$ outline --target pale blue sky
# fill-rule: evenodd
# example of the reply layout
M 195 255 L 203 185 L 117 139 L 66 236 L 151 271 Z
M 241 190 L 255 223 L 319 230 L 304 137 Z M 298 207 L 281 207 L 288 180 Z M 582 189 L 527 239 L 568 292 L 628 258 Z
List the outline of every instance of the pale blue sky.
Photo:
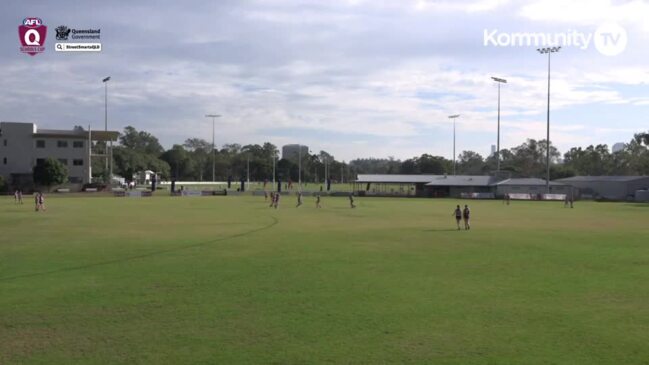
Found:
M 154 133 L 167 148 L 189 137 L 211 138 L 211 123 L 204 114 L 220 113 L 216 143 L 306 143 L 314 152 L 325 149 L 341 160 L 369 156 L 407 158 L 426 152 L 451 158 L 453 127 L 447 115 L 459 113 L 457 148 L 487 154 L 496 140 L 496 87 L 489 76 L 505 77 L 510 82 L 502 88 L 502 147 L 513 147 L 528 138 L 545 138 L 547 59 L 530 47 L 484 46 L 484 31 L 553 33 L 576 31 L 591 34 L 603 23 L 615 23 L 626 29 L 629 44 L 618 56 L 604 56 L 592 45 L 585 50 L 567 46 L 553 58 L 552 139 L 563 153 L 571 146 L 628 141 L 634 133 L 649 129 L 649 68 L 649 4 L 643 1 L 576 0 L 569 2 L 554 0 L 507 1 L 499 0 L 439 1 L 299 1 L 277 0 L 203 2 L 199 1 L 113 2 L 56 1 L 4 2 L 0 14 L 0 121 L 31 121 L 47 128 L 70 128 L 77 123 L 103 129 L 103 76 L 112 76 L 109 87 L 109 125 L 116 130 L 128 125 Z M 99 54 L 62 54 L 54 52 L 55 26 L 101 28 L 103 51 Z M 40 17 L 49 28 L 46 53 L 32 57 L 19 52 L 18 27 L 26 16 Z

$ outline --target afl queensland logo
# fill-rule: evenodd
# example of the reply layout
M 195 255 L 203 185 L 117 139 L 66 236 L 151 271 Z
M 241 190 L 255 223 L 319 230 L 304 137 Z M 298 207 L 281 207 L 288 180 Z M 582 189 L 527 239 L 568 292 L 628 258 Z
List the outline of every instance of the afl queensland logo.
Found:
M 23 20 L 22 24 L 18 28 L 19 38 L 22 46 L 20 48 L 21 52 L 26 53 L 32 56 L 41 53 L 45 50 L 45 46 L 44 46 L 47 34 L 47 27 L 45 26 L 40 18 L 32 17 L 28 17 Z

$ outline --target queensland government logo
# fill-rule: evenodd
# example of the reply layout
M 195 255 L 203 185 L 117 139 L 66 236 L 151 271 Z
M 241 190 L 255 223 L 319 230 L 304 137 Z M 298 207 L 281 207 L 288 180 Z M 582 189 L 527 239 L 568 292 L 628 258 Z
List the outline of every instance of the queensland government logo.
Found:
M 69 35 L 71 31 L 67 26 L 62 25 L 56 28 L 56 39 L 59 40 L 68 40 Z
M 101 29 L 89 28 L 70 28 L 64 25 L 61 25 L 56 28 L 56 36 L 57 40 L 62 41 L 67 41 L 68 39 L 85 41 L 88 40 L 99 40 L 101 36 Z
M 44 52 L 45 48 L 44 46 L 47 34 L 47 26 L 45 26 L 40 18 L 32 17 L 28 17 L 23 20 L 22 24 L 18 28 L 19 37 L 22 47 L 20 47 L 21 52 L 26 53 L 32 56 Z

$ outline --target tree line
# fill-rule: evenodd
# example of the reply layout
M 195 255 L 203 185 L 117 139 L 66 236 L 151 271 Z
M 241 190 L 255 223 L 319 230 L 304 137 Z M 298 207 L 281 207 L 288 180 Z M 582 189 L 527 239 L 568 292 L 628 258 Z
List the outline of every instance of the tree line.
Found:
M 292 159 L 280 158 L 278 148 L 271 143 L 241 145 L 236 143 L 226 144 L 212 150 L 212 144 L 202 138 L 190 138 L 165 150 L 156 137 L 145 131 L 139 131 L 129 125 L 120 135 L 119 144 L 113 150 L 114 173 L 129 179 L 137 173 L 146 170 L 155 171 L 161 179 L 184 181 L 211 181 L 242 180 L 261 181 L 273 179 L 273 160 L 275 164 L 276 178 L 284 181 L 300 179 L 298 162 Z M 649 132 L 636 134 L 623 149 L 614 153 L 605 145 L 572 148 L 563 155 L 549 143 L 551 162 L 551 179 L 581 175 L 649 175 Z M 338 160 L 326 150 L 302 156 L 302 169 L 301 180 L 305 182 L 323 182 L 327 176 L 334 181 L 351 181 L 359 174 L 453 174 L 453 160 L 428 154 L 403 160 L 392 158 L 358 158 L 347 163 Z M 549 144 L 544 140 L 529 139 L 518 146 L 500 151 L 500 171 L 512 177 L 535 177 L 544 178 L 546 174 L 546 152 Z M 497 169 L 497 159 L 495 155 L 485 157 L 474 151 L 463 151 L 456 157 L 455 172 L 459 175 L 485 175 L 494 173 Z M 93 176 L 107 178 L 104 162 L 96 159 L 93 163 Z M 105 145 L 99 142 L 92 147 L 99 152 L 103 151 Z

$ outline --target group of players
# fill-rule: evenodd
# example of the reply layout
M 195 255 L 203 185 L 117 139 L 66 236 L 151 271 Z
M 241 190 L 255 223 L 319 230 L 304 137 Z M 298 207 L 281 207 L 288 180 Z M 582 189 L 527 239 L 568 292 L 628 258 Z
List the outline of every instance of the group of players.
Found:
M 464 221 L 464 229 L 466 230 L 470 230 L 470 210 L 468 206 L 469 205 L 465 205 L 463 211 L 460 207 L 458 204 L 453 214 L 456 218 L 457 230 L 461 230 L 460 224 L 463 219 Z
M 45 198 L 43 193 L 41 192 L 35 192 L 34 195 L 35 211 L 37 212 L 42 211 L 46 211 L 45 204 Z M 23 194 L 22 190 L 18 189 L 19 190 L 15 190 L 14 195 L 15 204 L 23 204 Z
M 282 194 L 274 192 L 270 192 L 270 195 L 266 190 L 264 192 L 265 201 L 268 201 L 269 197 L 271 202 L 269 207 L 277 209 L 279 205 L 280 195 Z M 302 192 L 297 192 L 297 200 L 296 209 L 302 205 L 303 205 Z M 353 193 L 349 193 L 349 198 L 350 208 L 356 208 L 354 200 Z M 321 202 L 321 198 L 320 194 L 316 194 L 316 208 L 322 208 Z

